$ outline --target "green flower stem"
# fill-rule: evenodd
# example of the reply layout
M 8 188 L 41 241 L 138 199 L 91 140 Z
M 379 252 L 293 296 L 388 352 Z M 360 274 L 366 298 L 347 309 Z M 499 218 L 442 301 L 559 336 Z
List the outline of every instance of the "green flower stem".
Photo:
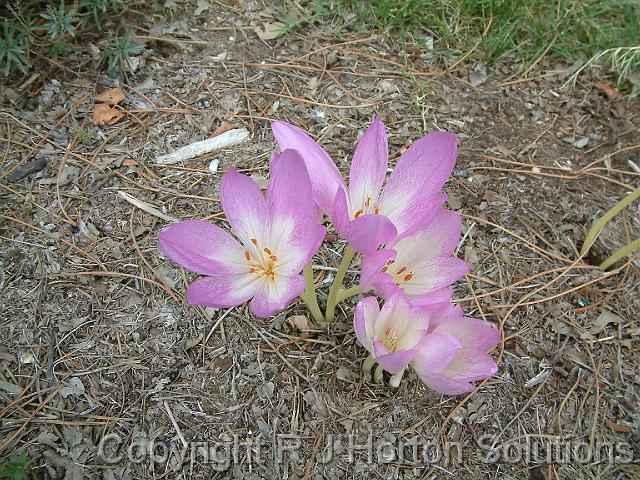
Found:
M 303 275 L 306 281 L 306 288 L 300 297 L 307 306 L 316 323 L 320 323 L 324 321 L 324 317 L 318 304 L 314 281 L 312 263 L 310 263 L 303 269 Z
M 596 222 L 589 231 L 585 238 L 580 252 L 580 256 L 584 256 L 599 234 L 605 226 L 607 222 L 611 220 L 616 214 L 633 202 L 636 198 L 640 197 L 640 187 L 638 187 L 615 205 Z
M 337 304 L 345 300 L 361 293 L 362 291 L 359 285 L 355 285 L 347 289 L 343 290 L 340 291 L 337 296 L 336 303 Z
M 599 267 L 604 270 L 606 269 L 617 261 L 630 254 L 636 250 L 640 248 L 640 237 L 633 242 L 626 246 L 619 249 L 615 252 L 609 257 L 601 263 Z
M 351 245 L 347 245 L 343 254 L 342 259 L 335 277 L 330 289 L 328 297 L 325 318 L 326 322 L 333 322 L 335 319 L 335 308 L 338 302 L 338 294 L 341 288 L 348 268 L 356 252 Z

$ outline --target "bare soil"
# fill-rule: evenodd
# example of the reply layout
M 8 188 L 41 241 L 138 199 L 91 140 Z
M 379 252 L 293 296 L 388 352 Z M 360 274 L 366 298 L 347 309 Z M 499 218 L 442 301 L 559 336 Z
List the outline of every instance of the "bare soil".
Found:
M 82 54 L 44 64 L 37 77 L 2 86 L 0 193 L 0 457 L 6 460 L 19 451 L 28 453 L 32 478 L 257 478 L 392 478 L 637 479 L 640 453 L 639 257 L 629 257 L 605 273 L 592 265 L 640 234 L 640 222 L 631 209 L 616 217 L 599 238 L 587 259 L 579 259 L 578 249 L 593 221 L 639 183 L 640 145 L 638 102 L 596 84 L 607 80 L 584 76 L 575 88 L 561 88 L 572 68 L 542 61 L 525 76 L 518 65 L 481 66 L 472 52 L 460 62 L 403 50 L 377 33 L 366 32 L 336 39 L 328 25 L 307 26 L 273 40 L 260 40 L 253 27 L 273 20 L 272 12 L 251 2 L 224 8 L 215 3 L 200 17 L 184 4 L 174 19 L 130 14 L 149 44 L 136 72 L 115 81 L 96 71 Z M 500 372 L 467 397 L 440 396 L 426 389 L 414 374 L 407 375 L 398 390 L 367 382 L 359 370 L 365 351 L 355 341 L 351 320 L 357 297 L 344 303 L 336 324 L 302 329 L 290 319 L 305 312 L 300 301 L 270 320 L 256 319 L 245 307 L 217 310 L 188 305 L 184 290 L 194 276 L 169 261 L 157 249 L 156 234 L 168 222 L 121 199 L 120 190 L 178 219 L 204 218 L 226 226 L 217 197 L 220 177 L 232 165 L 264 182 L 269 153 L 275 148 L 268 121 L 282 118 L 311 132 L 346 172 L 355 143 L 376 114 L 387 124 L 393 160 L 426 130 L 445 129 L 459 135 L 457 171 L 445 187 L 450 206 L 465 218 L 460 255 L 472 263 L 473 271 L 456 286 L 456 299 L 468 314 L 496 323 L 505 339 L 494 353 Z M 250 129 L 250 142 L 171 166 L 155 164 L 156 157 L 210 136 L 225 122 Z M 126 116 L 113 126 L 93 126 L 94 96 L 110 87 L 120 87 L 128 97 L 120 104 Z M 344 245 L 330 235 L 318 254 L 316 278 L 322 304 Z M 46 167 L 15 180 L 29 162 L 45 159 Z M 213 159 L 219 160 L 218 172 L 208 170 Z M 416 443 L 417 458 L 407 444 Z

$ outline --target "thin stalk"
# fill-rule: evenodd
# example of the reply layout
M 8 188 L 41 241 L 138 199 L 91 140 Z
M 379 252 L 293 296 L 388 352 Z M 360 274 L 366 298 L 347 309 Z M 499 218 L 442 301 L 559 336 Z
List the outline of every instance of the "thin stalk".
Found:
M 351 245 L 347 245 L 343 254 L 343 256 L 334 280 L 330 288 L 327 303 L 325 318 L 326 322 L 333 322 L 335 319 L 335 308 L 337 304 L 337 297 L 342 285 L 348 268 L 356 252 Z
M 338 293 L 336 301 L 336 305 L 341 302 L 345 300 L 361 293 L 362 291 L 359 285 L 355 285 L 347 289 L 342 290 Z
M 640 248 L 640 237 L 633 242 L 626 246 L 619 249 L 615 252 L 609 257 L 601 263 L 599 267 L 604 270 L 606 269 L 617 261 L 630 254 L 636 250 Z
M 300 297 L 307 306 L 316 323 L 320 323 L 324 321 L 324 317 L 318 304 L 313 275 L 312 263 L 310 263 L 303 269 L 303 275 L 306 281 L 306 288 Z
M 636 198 L 640 197 L 640 187 L 638 187 L 615 205 L 596 222 L 589 231 L 585 238 L 580 252 L 580 256 L 584 256 L 599 234 L 605 226 L 607 222 L 611 220 L 616 214 L 633 202 Z

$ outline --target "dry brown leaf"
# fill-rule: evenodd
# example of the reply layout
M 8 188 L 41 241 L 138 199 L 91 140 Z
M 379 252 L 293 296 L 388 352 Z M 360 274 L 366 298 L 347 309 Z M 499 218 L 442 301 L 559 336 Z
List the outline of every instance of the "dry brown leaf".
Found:
M 125 95 L 119 88 L 113 88 L 103 92 L 95 97 L 95 103 L 105 103 L 109 105 L 116 105 L 127 97 Z
M 129 158 L 124 158 L 121 164 L 123 166 L 136 166 L 140 164 L 135 160 L 130 158 Z
M 229 122 L 223 121 L 217 129 L 213 132 L 212 137 L 215 137 L 235 128 L 235 126 Z
M 622 425 L 611 421 L 607 421 L 606 424 L 609 428 L 617 432 L 626 433 L 628 433 L 632 431 L 628 426 Z
M 263 27 L 255 27 L 254 30 L 260 39 L 265 40 L 271 40 L 279 37 L 284 33 L 284 29 L 286 25 L 280 22 L 275 22 L 273 23 L 263 23 Z
M 106 103 L 104 103 L 95 105 L 93 112 L 93 121 L 94 125 L 111 125 L 115 123 L 121 119 L 125 115 Z
M 299 330 L 303 332 L 311 330 L 313 326 L 309 320 L 305 315 L 295 315 L 288 318 L 287 317 L 287 321 L 292 325 Z
M 618 92 L 615 84 L 602 82 L 599 82 L 594 85 L 605 94 L 609 99 L 616 98 L 619 94 L 619 92 Z

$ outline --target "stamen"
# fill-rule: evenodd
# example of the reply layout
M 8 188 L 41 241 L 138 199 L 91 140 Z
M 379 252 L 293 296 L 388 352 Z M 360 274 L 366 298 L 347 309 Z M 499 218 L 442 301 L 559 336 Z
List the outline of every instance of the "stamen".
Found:
M 257 240 L 258 239 L 252 238 L 251 238 L 250 240 L 256 247 L 258 243 Z
M 277 257 L 274 255 L 270 255 L 270 260 L 274 261 L 272 262 L 277 262 Z
M 410 281 L 413 278 L 414 274 L 412 273 L 407 274 L 404 278 L 405 283 L 406 282 Z
M 266 247 L 263 249 L 266 254 L 268 255 L 272 255 L 272 253 L 270 249 Z
M 253 267 L 251 267 L 249 271 L 249 273 L 255 273 L 256 269 Z
M 406 266 L 404 266 L 398 270 L 396 274 L 398 274 L 398 275 L 402 273 L 407 270 Z
M 354 218 L 356 219 L 360 217 L 362 215 L 363 211 L 361 208 L 360 210 L 359 210 L 355 213 Z
M 250 254 L 248 250 L 245 250 L 244 255 L 247 261 L 250 261 L 251 259 L 251 258 Z
M 367 199 L 365 203 L 365 207 L 368 208 L 370 206 L 371 198 L 372 197 L 367 196 Z
M 374 210 L 374 211 L 375 214 L 379 214 L 380 209 L 379 208 L 377 205 Z

